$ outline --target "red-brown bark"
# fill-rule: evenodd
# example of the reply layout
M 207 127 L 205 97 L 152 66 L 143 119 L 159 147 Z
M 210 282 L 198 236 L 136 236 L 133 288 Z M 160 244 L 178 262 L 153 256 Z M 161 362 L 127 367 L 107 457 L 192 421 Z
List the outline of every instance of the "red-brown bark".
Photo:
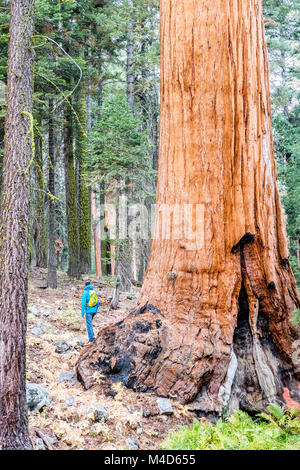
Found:
M 210 1 L 206 0 L 161 0 L 161 118 L 157 200 L 154 236 L 150 258 L 137 309 L 121 324 L 101 330 L 96 341 L 78 361 L 77 370 L 86 387 L 93 386 L 92 371 L 102 370 L 113 380 L 119 380 L 134 388 L 155 390 L 158 395 L 176 397 L 184 403 L 193 402 L 193 409 L 206 413 L 241 407 L 248 410 L 260 409 L 267 402 L 282 398 L 283 385 L 288 385 L 293 394 L 297 393 L 296 374 L 300 372 L 295 353 L 297 334 L 289 319 L 291 313 L 299 304 L 295 281 L 290 267 L 285 224 L 276 183 L 276 169 L 273 151 L 267 51 L 265 41 L 261 0 Z M 195 229 L 197 209 L 200 223 L 193 239 L 188 239 L 183 233 L 176 238 L 175 231 L 183 228 L 182 220 L 175 211 L 183 212 L 184 203 L 193 206 L 192 221 Z M 170 219 L 175 222 L 169 239 L 162 239 L 164 203 L 171 208 Z
M 34 145 L 32 109 L 32 61 L 33 55 L 32 40 L 34 21 L 34 0 L 11 0 L 11 5 L 8 68 L 7 104 L 5 130 L 4 169 L 1 211 L 0 246 L 0 440 L 2 449 L 30 449 L 32 445 L 29 436 L 27 422 L 25 373 L 26 369 L 26 348 L 25 344 L 28 282 L 28 240 L 30 189 L 30 170 L 31 160 L 34 156 Z

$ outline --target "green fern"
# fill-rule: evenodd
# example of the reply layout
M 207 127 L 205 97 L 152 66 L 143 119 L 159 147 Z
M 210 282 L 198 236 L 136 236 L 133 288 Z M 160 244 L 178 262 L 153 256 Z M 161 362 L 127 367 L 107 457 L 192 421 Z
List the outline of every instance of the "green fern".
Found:
M 295 310 L 292 314 L 291 323 L 295 326 L 299 326 L 300 324 L 300 309 Z
M 277 404 L 273 403 L 273 404 L 268 405 L 267 409 L 268 413 L 261 413 L 259 416 L 268 422 L 274 425 L 279 427 L 283 430 L 288 433 L 295 434 L 300 434 L 300 423 L 299 416 L 300 414 L 298 410 L 294 409 L 290 410 L 286 410 Z
M 262 414 L 255 419 L 253 419 L 245 412 L 237 410 L 226 420 L 221 419 L 214 425 L 208 422 L 203 422 L 195 421 L 193 425 L 189 427 L 179 427 L 178 431 L 168 435 L 162 446 L 162 449 L 171 450 L 244 450 L 300 450 L 300 423 L 299 414 L 294 411 L 290 412 L 285 412 L 278 404 L 272 404 L 267 408 L 267 412 Z
M 276 419 L 279 421 L 282 420 L 284 420 L 286 413 L 284 408 L 283 408 L 279 405 L 275 403 L 273 403 L 267 406 L 267 408 L 268 412 Z

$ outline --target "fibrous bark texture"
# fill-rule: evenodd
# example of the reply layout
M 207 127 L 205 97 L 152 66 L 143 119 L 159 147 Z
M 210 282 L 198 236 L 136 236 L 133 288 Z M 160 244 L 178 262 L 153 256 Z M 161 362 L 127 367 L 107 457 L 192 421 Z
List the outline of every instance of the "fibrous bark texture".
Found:
M 200 413 L 216 413 L 237 408 L 255 411 L 271 401 L 280 399 L 285 384 L 295 398 L 297 393 L 296 376 L 300 371 L 296 356 L 297 333 L 289 320 L 290 314 L 299 304 L 295 282 L 290 266 L 285 224 L 276 183 L 276 169 L 273 151 L 267 51 L 265 41 L 261 0 L 210 1 L 206 0 L 161 0 L 161 119 L 157 201 L 154 234 L 150 258 L 137 309 L 123 323 L 101 330 L 95 344 L 78 360 L 78 372 L 87 388 L 93 384 L 92 373 L 101 369 L 113 380 L 119 380 L 136 389 L 155 390 L 158 395 L 176 397 Z M 183 213 L 185 203 L 190 209 L 191 231 L 185 230 Z M 171 223 L 170 234 L 166 237 L 166 206 Z
M 35 134 L 35 175 L 36 185 L 39 190 L 36 195 L 35 202 L 35 214 L 36 216 L 34 222 L 34 239 L 36 255 L 36 266 L 38 267 L 47 268 L 47 262 L 48 253 L 47 246 L 47 234 L 44 210 L 44 193 L 43 195 L 44 187 L 43 162 L 42 155 L 42 120 L 39 113 L 37 116 L 37 121 L 39 128 L 39 132 Z
M 54 141 L 54 131 L 53 108 L 53 100 L 51 97 L 49 100 L 49 127 L 48 131 L 49 161 L 48 187 L 50 195 L 49 200 L 49 223 L 48 246 L 48 287 L 53 289 L 57 289 L 57 256 L 55 243 L 56 239 L 56 235 L 55 231 L 56 229 L 55 202 L 55 164 Z
M 67 229 L 68 233 L 68 249 L 69 253 L 68 274 L 71 277 L 79 279 L 81 278 L 80 267 L 80 250 L 79 225 L 79 221 L 76 204 L 76 189 L 75 166 L 74 147 L 72 121 L 72 111 L 69 105 L 65 110 L 64 141 L 65 176 L 66 198 Z
M 80 270 L 81 274 L 90 272 L 91 266 L 91 198 L 90 190 L 84 178 L 84 161 L 87 151 L 87 128 L 86 105 L 86 101 L 85 94 L 81 86 L 79 93 L 77 104 L 78 118 L 77 124 L 76 147 L 76 157 L 78 161 L 79 171 L 79 235 L 80 251 L 79 249 L 80 257 Z
M 28 241 L 30 189 L 30 164 L 34 149 L 32 106 L 32 62 L 33 52 L 32 45 L 34 6 L 34 0 L 12 0 L 11 5 L 8 68 L 7 103 L 5 133 L 4 168 L 1 213 L 0 242 L 0 440 L 2 449 L 28 449 L 32 447 L 28 432 L 25 389 L 26 351 L 25 345 L 28 279 Z
M 100 228 L 99 217 L 97 207 L 97 194 L 93 189 L 91 196 L 91 208 L 93 224 L 94 251 L 95 261 L 96 276 L 100 278 L 102 274 L 101 265 L 101 247 L 100 232 Z

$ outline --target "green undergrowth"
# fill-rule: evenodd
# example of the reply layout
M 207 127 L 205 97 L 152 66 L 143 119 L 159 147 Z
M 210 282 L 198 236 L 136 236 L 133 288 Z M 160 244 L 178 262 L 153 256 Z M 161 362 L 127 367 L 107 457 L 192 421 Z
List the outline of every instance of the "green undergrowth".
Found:
M 292 410 L 287 412 L 275 403 L 267 407 L 267 412 L 259 415 L 253 419 L 245 412 L 237 410 L 226 420 L 221 419 L 215 424 L 204 422 L 195 421 L 192 426 L 188 427 L 180 426 L 177 432 L 170 433 L 162 444 L 162 449 L 169 450 L 300 450 L 300 421 L 299 412 Z

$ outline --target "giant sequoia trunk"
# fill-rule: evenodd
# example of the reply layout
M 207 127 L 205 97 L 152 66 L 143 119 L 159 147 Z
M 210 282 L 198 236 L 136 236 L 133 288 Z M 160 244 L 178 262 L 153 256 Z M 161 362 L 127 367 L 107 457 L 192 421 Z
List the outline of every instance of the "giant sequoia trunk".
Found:
M 176 397 L 183 403 L 193 403 L 192 408 L 201 412 L 219 413 L 223 410 L 237 408 L 255 410 L 281 397 L 283 385 L 297 395 L 296 375 L 300 370 L 296 355 L 297 335 L 289 320 L 290 314 L 299 304 L 295 282 L 288 260 L 289 256 L 282 212 L 276 181 L 276 170 L 273 152 L 267 52 L 265 41 L 261 0 L 218 0 L 212 4 L 210 0 L 161 0 L 161 127 L 156 219 L 151 254 L 137 310 L 117 325 L 105 328 L 78 361 L 77 370 L 86 388 L 93 385 L 93 373 L 97 370 L 137 390 L 154 390 L 158 395 Z M 190 204 L 193 237 L 182 233 L 184 204 Z M 163 237 L 166 218 L 162 210 L 168 204 L 172 226 L 169 239 Z
M 2 199 L 2 210 L 0 234 L 0 442 L 3 449 L 28 449 L 32 447 L 28 432 L 25 388 L 26 354 L 25 344 L 28 284 L 28 244 L 30 188 L 30 167 L 32 152 L 34 152 L 33 139 L 32 96 L 32 60 L 33 56 L 32 41 L 34 22 L 34 0 L 12 0 L 11 4 L 8 70 L 7 104 L 5 130 L 4 169 Z

